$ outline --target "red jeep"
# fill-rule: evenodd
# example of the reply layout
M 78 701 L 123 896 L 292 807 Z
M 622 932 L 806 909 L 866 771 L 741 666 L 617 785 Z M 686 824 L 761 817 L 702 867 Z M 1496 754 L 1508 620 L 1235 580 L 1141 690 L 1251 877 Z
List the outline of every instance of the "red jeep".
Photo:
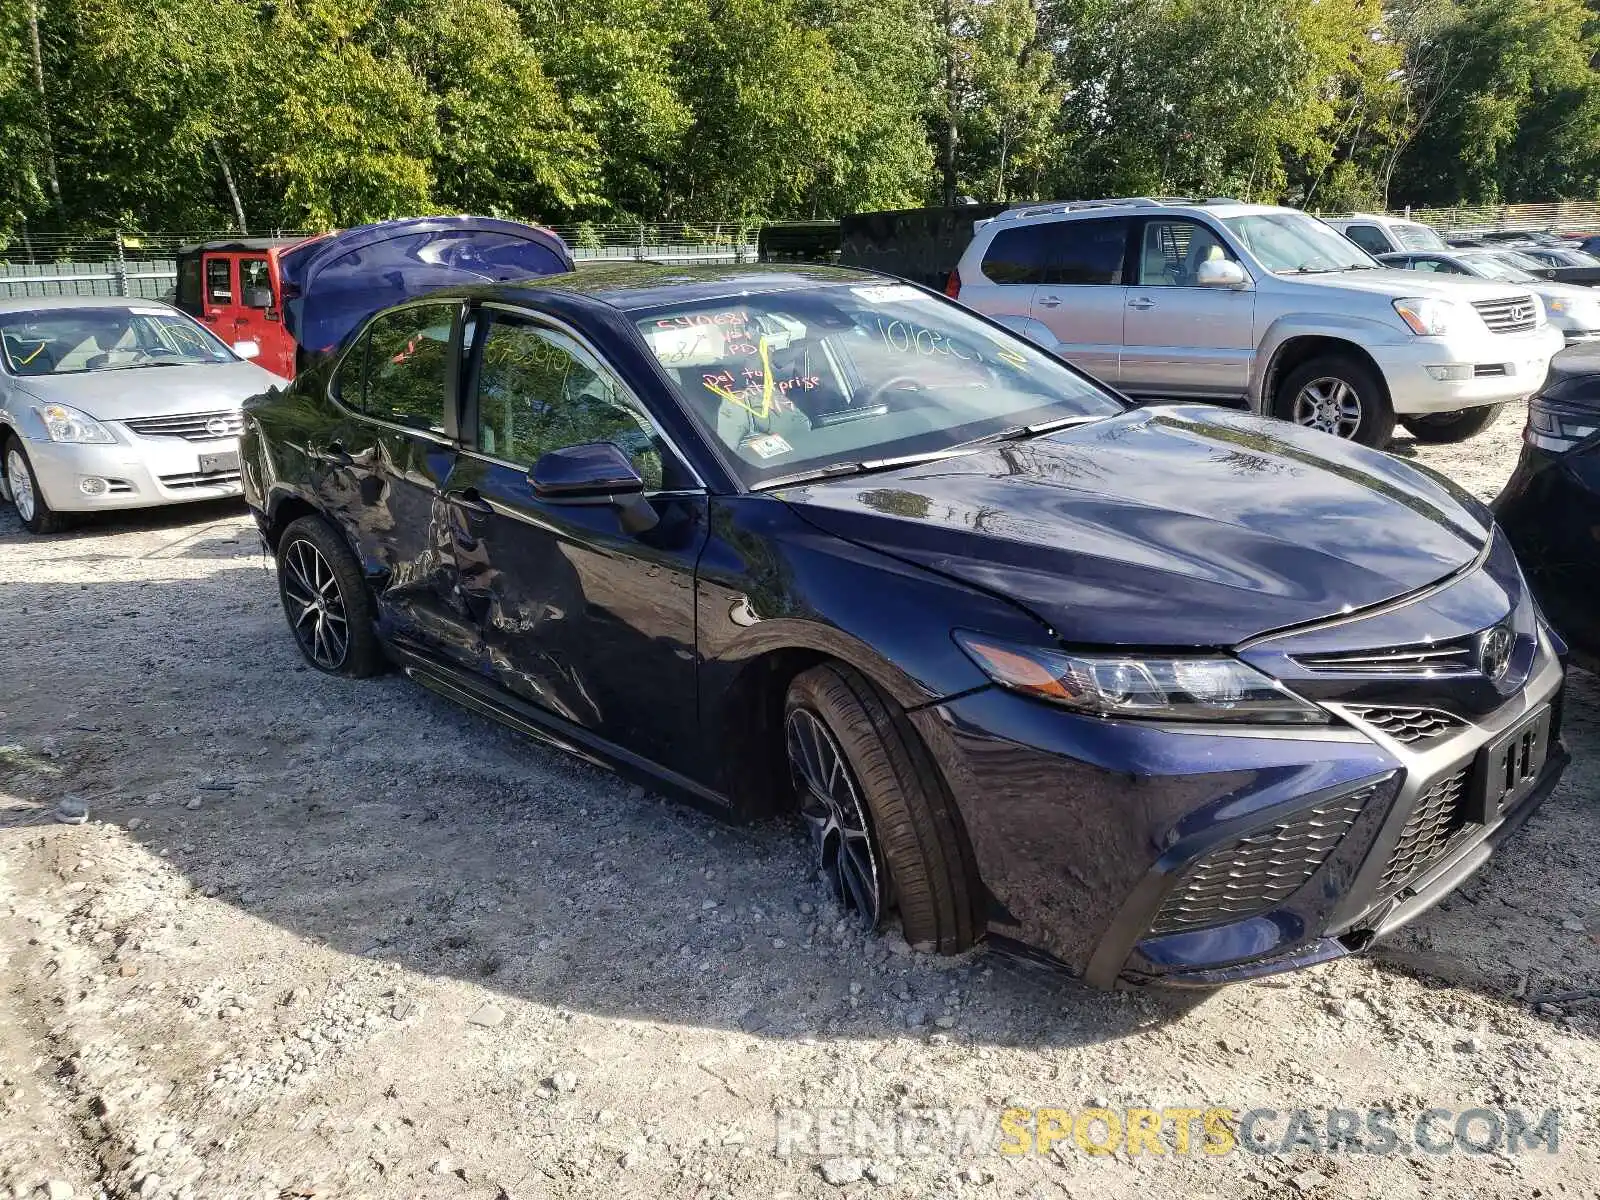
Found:
M 176 306 L 205 323 L 225 343 L 253 340 L 260 348 L 257 364 L 286 379 L 294 377 L 296 344 L 283 319 L 282 255 L 286 250 L 325 239 L 326 234 L 308 238 L 242 238 L 182 246 L 177 254 Z

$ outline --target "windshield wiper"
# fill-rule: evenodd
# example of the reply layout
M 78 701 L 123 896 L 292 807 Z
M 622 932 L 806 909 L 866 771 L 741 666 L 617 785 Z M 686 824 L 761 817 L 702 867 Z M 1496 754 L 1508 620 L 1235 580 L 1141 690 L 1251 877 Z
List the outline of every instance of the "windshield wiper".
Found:
M 1020 441 L 1071 426 L 1103 419 L 1099 416 L 1077 415 L 1064 418 L 1013 427 L 963 443 L 960 446 L 968 447 L 999 442 Z
M 836 477 L 865 474 L 894 469 L 961 455 L 971 449 L 971 443 L 964 446 L 893 458 L 834 463 L 814 469 L 778 477 L 752 485 L 751 491 L 765 491 L 792 485 Z

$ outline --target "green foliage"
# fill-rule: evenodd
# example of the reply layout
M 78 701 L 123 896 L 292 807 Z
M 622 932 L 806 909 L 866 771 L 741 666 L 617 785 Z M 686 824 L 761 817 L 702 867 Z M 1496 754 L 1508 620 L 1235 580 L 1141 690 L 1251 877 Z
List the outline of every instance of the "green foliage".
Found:
M 1158 193 L 1230 194 L 1332 208 L 1593 196 L 1600 192 L 1600 27 L 1582 0 L 675 0 L 0 0 L 0 238 L 34 229 L 326 227 L 429 211 L 472 211 L 554 222 L 600 223 L 677 221 L 711 237 L 735 237 L 736 223 L 936 202 L 943 189 L 942 147 L 952 141 L 955 191 L 982 200 Z

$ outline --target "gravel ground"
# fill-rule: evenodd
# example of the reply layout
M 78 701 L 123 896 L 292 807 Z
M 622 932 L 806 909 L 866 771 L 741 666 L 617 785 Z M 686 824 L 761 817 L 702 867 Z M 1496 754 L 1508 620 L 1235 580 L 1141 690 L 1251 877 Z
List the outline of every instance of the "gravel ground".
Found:
M 1574 673 L 1567 711 L 1574 767 L 1539 815 L 1452 899 L 1366 956 L 1194 1001 L 1089 992 L 1061 976 L 981 950 L 954 961 L 913 954 L 896 934 L 866 939 L 842 920 L 808 872 L 797 825 L 730 829 L 504 731 L 395 676 L 351 684 L 300 666 L 247 517 L 237 506 L 205 506 L 107 521 L 52 540 L 31 539 L 0 511 L 0 962 L 0 1195 L 187 1197 L 877 1196 L 1510 1197 L 1600 1195 L 1600 1005 L 1543 997 L 1600 986 L 1600 906 L 1592 855 L 1600 739 L 1600 685 Z M 897 1129 L 947 1113 L 956 1131 L 991 1130 L 1002 1108 L 1269 1108 L 1284 1115 L 1265 1130 L 1283 1140 L 1292 1109 L 1393 1107 L 1403 1145 L 1422 1109 L 1559 1109 L 1559 1152 L 1347 1154 L 1295 1144 L 1271 1154 L 1188 1151 L 1091 1154 L 1069 1136 L 1047 1152 L 1008 1156 L 949 1130 L 898 1142 L 827 1122 L 844 1105 Z M 1490 497 L 1509 473 L 1524 412 L 1514 405 L 1488 433 L 1461 447 L 1396 447 Z M 50 810 L 69 793 L 88 801 L 88 824 L 56 824 Z M 807 1119 L 834 1132 L 806 1138 Z

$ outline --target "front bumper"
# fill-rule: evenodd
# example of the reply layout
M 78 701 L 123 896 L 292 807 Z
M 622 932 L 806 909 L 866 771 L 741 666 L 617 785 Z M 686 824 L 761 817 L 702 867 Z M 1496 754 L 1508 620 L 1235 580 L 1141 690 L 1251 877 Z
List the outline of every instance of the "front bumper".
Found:
M 1561 331 L 1548 324 L 1533 330 L 1509 334 L 1485 334 L 1475 337 L 1414 337 L 1405 342 L 1371 347 L 1371 352 L 1383 373 L 1395 412 L 1402 415 L 1447 412 L 1510 401 L 1530 395 L 1542 385 L 1551 358 L 1567 344 Z M 1438 379 L 1429 369 L 1461 377 Z
M 41 492 L 52 509 L 63 512 L 87 512 L 132 509 L 238 496 L 241 492 L 239 470 L 200 473 L 201 457 L 238 452 L 238 436 L 193 442 L 177 437 L 141 437 L 117 426 L 113 434 L 121 440 L 113 444 L 60 443 L 42 439 L 28 439 L 25 447 Z M 84 479 L 104 480 L 105 488 L 97 494 L 87 494 L 80 485 Z
M 997 689 L 986 689 L 909 714 L 946 772 L 991 897 L 990 935 L 1041 953 L 1097 986 L 1210 987 L 1292 969 L 1352 953 L 1426 910 L 1477 868 L 1552 790 L 1568 760 L 1559 740 L 1562 669 L 1555 646 L 1541 631 L 1524 684 L 1485 714 L 1461 719 L 1455 731 L 1411 746 L 1356 716 L 1353 705 L 1323 701 L 1345 724 L 1311 729 L 1205 729 L 1079 717 Z M 1502 808 L 1488 782 L 1527 727 L 1541 732 L 1547 749 L 1542 769 L 1520 781 Z M 1171 914 L 1193 895 L 1216 907 L 1187 928 Z M 1299 830 L 1303 842 L 1282 854 L 1262 831 Z M 1235 889 L 1266 889 L 1229 912 Z

